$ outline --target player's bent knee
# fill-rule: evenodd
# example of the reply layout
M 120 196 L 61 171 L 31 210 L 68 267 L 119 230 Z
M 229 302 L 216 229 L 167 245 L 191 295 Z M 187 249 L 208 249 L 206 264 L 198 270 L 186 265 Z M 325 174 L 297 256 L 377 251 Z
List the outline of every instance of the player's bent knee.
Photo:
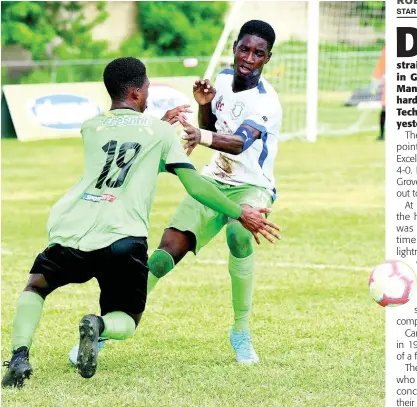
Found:
M 155 277 L 160 278 L 164 277 L 170 271 L 174 268 L 175 264 L 174 260 L 171 254 L 165 250 L 161 249 L 156 249 L 150 258 L 149 257 L 148 264 L 149 270 Z
M 50 294 L 54 289 L 53 287 L 50 287 L 45 278 L 42 274 L 32 274 L 30 276 L 24 291 L 29 291 L 39 295 L 40 296 L 45 300 L 46 296 Z
M 182 231 L 175 228 L 169 228 L 165 230 L 163 235 L 158 249 L 162 250 L 168 253 L 173 259 L 175 264 L 178 264 L 182 259 L 189 251 L 193 251 L 196 243 L 194 234 L 188 231 Z
M 231 253 L 234 257 L 241 258 L 247 257 L 253 253 L 252 240 L 252 234 L 247 230 L 238 222 L 233 222 L 228 225 L 226 231 L 227 243 Z
M 123 339 L 130 337 L 133 335 L 136 329 L 137 325 L 134 319 L 128 315 L 126 313 L 126 316 L 125 329 L 123 333 L 124 337 Z

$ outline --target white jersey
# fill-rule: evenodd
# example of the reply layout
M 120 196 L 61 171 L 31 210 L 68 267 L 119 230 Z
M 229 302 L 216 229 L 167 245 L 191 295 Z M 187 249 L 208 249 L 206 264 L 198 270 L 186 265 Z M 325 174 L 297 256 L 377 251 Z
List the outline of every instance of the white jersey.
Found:
M 234 185 L 248 184 L 268 189 L 274 198 L 276 193 L 273 168 L 278 149 L 278 137 L 282 120 L 282 109 L 276 92 L 268 82 L 261 76 L 258 86 L 248 90 L 234 93 L 232 89 L 234 69 L 225 69 L 217 77 L 215 83 L 216 95 L 211 104 L 212 112 L 217 118 L 215 125 L 218 134 L 234 134 L 241 124 L 247 124 L 261 132 L 261 137 L 254 142 L 247 150 L 238 155 L 216 152 L 213 156 L 209 165 L 204 167 L 202 174 L 223 183 Z

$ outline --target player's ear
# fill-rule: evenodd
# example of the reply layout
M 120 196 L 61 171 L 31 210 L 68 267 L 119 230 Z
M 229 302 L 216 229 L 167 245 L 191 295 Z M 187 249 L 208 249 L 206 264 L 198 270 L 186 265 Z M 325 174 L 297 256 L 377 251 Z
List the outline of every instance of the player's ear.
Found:
M 272 52 L 269 52 L 267 57 L 265 61 L 265 64 L 267 64 L 270 60 L 272 56 Z
M 233 46 L 233 53 L 235 54 L 236 53 L 237 41 L 234 41 Z
M 133 88 L 132 95 L 135 100 L 139 99 L 141 94 L 141 88 Z

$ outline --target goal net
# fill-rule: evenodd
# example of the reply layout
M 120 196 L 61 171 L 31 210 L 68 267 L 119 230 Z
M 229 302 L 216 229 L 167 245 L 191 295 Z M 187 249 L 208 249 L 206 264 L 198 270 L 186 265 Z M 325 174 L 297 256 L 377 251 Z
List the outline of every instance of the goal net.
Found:
M 385 39 L 385 1 L 329 1 L 307 0 L 305 1 L 237 1 L 233 3 L 226 21 L 224 30 L 206 72 L 205 77 L 213 80 L 220 70 L 233 65 L 232 47 L 241 26 L 250 19 L 264 20 L 272 25 L 277 35 L 271 60 L 265 67 L 263 74 L 278 92 L 283 108 L 283 121 L 281 139 L 297 138 L 315 141 L 317 136 L 340 135 L 373 131 L 377 129 L 380 104 L 382 80 L 378 86 L 371 86 L 372 75 L 384 45 Z

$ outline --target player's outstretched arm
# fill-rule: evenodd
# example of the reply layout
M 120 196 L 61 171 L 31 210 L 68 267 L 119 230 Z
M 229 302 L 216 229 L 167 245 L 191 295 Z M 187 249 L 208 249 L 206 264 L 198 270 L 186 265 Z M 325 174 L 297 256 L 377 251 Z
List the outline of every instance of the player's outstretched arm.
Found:
M 227 135 L 217 133 L 203 129 L 197 128 L 188 123 L 185 119 L 181 118 L 179 120 L 183 126 L 186 134 L 183 138 L 186 142 L 183 149 L 187 150 L 187 155 L 190 155 L 194 148 L 199 144 L 221 152 L 237 155 L 241 153 L 251 146 L 255 140 L 261 138 L 261 132 L 247 124 L 243 124 L 236 130 L 235 134 Z
M 252 233 L 257 243 L 260 244 L 258 233 L 262 235 L 266 239 L 274 244 L 274 237 L 280 239 L 278 232 L 280 228 L 266 219 L 263 214 L 271 212 L 267 208 L 259 209 L 242 207 L 229 199 L 212 184 L 199 175 L 197 171 L 187 168 L 176 168 L 175 171 L 188 193 L 195 199 L 205 205 L 218 212 L 223 213 L 229 217 L 236 219 L 248 230 Z
M 192 113 L 192 110 L 190 109 L 190 105 L 186 104 L 184 105 L 180 105 L 173 109 L 167 111 L 163 117 L 160 120 L 165 121 L 172 125 L 176 123 L 181 119 L 185 120 L 186 118 L 185 113 Z

